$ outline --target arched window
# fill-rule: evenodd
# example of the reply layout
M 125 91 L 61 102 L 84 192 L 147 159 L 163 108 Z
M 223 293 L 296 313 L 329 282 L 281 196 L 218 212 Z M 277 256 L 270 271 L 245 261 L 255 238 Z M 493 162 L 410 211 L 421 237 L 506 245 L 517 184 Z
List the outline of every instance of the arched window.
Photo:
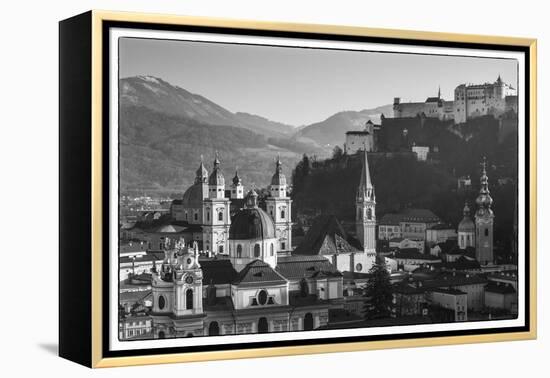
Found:
M 260 251 L 260 246 L 259 244 L 255 244 L 254 249 L 254 257 L 260 257 L 261 252 Z
M 261 317 L 258 322 L 258 333 L 267 333 L 269 330 L 268 322 L 266 318 L 265 317 Z
M 485 228 L 484 234 L 485 236 L 489 236 L 489 229 L 487 228 Z
M 274 254 L 274 246 L 272 242 L 270 245 L 270 256 L 273 256 Z
M 165 305 L 166 305 L 166 301 L 164 297 L 164 295 L 163 297 L 162 295 L 158 297 L 158 307 L 160 310 L 164 309 Z
M 369 208 L 367 210 L 367 219 L 370 220 L 371 220 L 373 216 L 372 215 L 372 210 L 373 209 Z
M 224 253 L 224 249 L 223 245 L 219 245 L 218 248 L 218 253 L 222 254 Z
M 280 213 L 281 219 L 285 219 L 285 210 L 283 209 L 282 208 Z
M 223 213 L 221 210 L 218 214 L 218 221 L 223 221 Z
M 198 221 L 198 214 L 196 211 L 194 214 L 194 220 L 197 221 Z
M 313 317 L 311 313 L 306 313 L 305 317 L 304 318 L 304 331 L 308 331 L 313 329 Z
M 159 339 L 164 339 L 165 337 L 165 332 L 163 331 L 159 331 L 158 336 Z
M 193 309 L 193 290 L 191 289 L 187 289 L 186 294 L 186 310 Z
M 210 213 L 208 207 L 207 210 L 207 215 L 206 213 L 207 217 L 207 221 L 211 220 L 210 219 Z
M 241 258 L 242 256 L 242 246 L 243 245 L 239 244 L 237 246 L 237 258 Z
M 209 328 L 209 333 L 208 331 L 209 336 L 215 336 L 219 335 L 219 326 L 218 322 L 214 321 L 210 323 Z

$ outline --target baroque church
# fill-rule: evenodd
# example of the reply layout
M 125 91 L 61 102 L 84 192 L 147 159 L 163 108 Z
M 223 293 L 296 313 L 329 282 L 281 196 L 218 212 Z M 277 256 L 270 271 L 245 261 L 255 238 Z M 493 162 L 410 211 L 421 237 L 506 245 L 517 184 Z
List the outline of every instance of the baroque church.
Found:
M 181 199 L 173 200 L 171 208 L 172 219 L 189 224 L 192 232 L 191 238 L 199 243 L 201 250 L 217 254 L 228 254 L 230 246 L 229 235 L 232 216 L 244 205 L 244 187 L 237 170 L 227 191 L 225 180 L 217 153 L 210 176 L 202 161 L 196 172 L 194 184 L 186 190 Z M 288 186 L 279 157 L 276 162 L 276 169 L 269 187 L 269 195 L 265 202 L 269 216 L 274 221 L 276 245 L 279 252 L 290 252 L 292 245 L 291 199 L 288 195 Z
M 180 201 L 174 201 L 171 211 L 174 218 L 199 227 L 191 240 L 166 238 L 163 246 L 165 257 L 159 269 L 155 269 L 152 276 L 152 319 L 155 338 L 313 330 L 329 325 L 330 311 L 343 311 L 344 304 L 342 271 L 368 271 L 376 259 L 375 228 L 376 224 L 374 187 L 371 181 L 366 152 L 363 157 L 361 178 L 356 198 L 357 215 L 356 229 L 360 247 L 342 248 L 346 241 L 340 237 L 335 248 L 321 249 L 313 253 L 300 253 L 301 247 L 292 252 L 291 227 L 291 202 L 287 192 L 287 181 L 278 158 L 264 211 L 258 204 L 258 194 L 252 189 L 245 196 L 242 182 L 236 173 L 227 197 L 219 159 L 216 157 L 210 177 L 202 161 L 197 171 L 194 184 L 186 191 Z M 199 250 L 199 243 L 203 244 L 203 251 Z M 327 233 L 321 238 L 326 241 Z

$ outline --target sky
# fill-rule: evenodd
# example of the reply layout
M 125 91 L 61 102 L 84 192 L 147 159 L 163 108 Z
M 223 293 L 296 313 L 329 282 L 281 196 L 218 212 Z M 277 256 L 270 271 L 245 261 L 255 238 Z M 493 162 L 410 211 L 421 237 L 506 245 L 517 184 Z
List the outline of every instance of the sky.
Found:
M 151 75 L 205 97 L 233 112 L 246 112 L 259 115 L 275 121 L 297 126 L 319 122 L 340 111 L 368 109 L 392 103 L 394 97 L 401 97 L 401 101 L 423 101 L 430 96 L 436 96 L 439 85 L 443 99 L 452 100 L 454 88 L 461 83 L 475 83 L 494 82 L 499 74 L 505 82 L 517 87 L 517 61 L 506 59 L 387 53 L 360 51 L 343 51 L 243 45 L 200 42 L 122 38 L 119 44 L 119 73 L 121 78 L 139 75 Z

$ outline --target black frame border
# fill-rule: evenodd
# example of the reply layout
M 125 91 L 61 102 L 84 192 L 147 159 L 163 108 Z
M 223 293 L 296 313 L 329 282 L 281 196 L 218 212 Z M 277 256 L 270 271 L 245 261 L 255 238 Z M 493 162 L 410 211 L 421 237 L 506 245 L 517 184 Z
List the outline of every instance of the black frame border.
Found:
M 103 358 L 219 351 L 282 347 L 290 347 L 376 341 L 482 335 L 522 332 L 530 331 L 531 306 L 530 299 L 530 213 L 531 159 L 530 148 L 531 136 L 530 131 L 531 127 L 530 118 L 531 98 L 530 63 L 532 58 L 529 46 L 506 45 L 463 42 L 445 42 L 428 40 L 348 35 L 340 35 L 320 33 L 280 31 L 205 26 L 175 25 L 122 21 L 102 21 L 102 72 L 102 118 L 103 138 L 102 142 L 103 160 L 103 199 L 102 284 L 102 354 Z M 520 327 L 491 328 L 478 330 L 467 330 L 424 332 L 405 334 L 341 337 L 318 339 L 240 343 L 220 345 L 156 348 L 114 351 L 109 349 L 109 253 L 109 198 L 105 195 L 109 190 L 109 79 L 109 28 L 124 28 L 192 32 L 273 37 L 376 43 L 472 49 L 510 51 L 521 52 L 525 54 L 525 145 L 525 226 L 525 319 L 525 325 Z

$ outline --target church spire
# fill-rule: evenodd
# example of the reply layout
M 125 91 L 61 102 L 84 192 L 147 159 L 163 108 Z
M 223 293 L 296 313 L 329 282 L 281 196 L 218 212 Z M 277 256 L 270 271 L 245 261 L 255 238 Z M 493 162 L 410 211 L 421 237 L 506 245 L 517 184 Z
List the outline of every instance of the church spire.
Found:
M 371 180 L 368 162 L 367 153 L 365 148 L 363 151 L 363 162 L 360 181 L 357 196 L 360 198 L 374 199 L 374 188 Z
M 478 212 L 485 210 L 490 210 L 493 201 L 489 191 L 487 171 L 486 170 L 487 164 L 485 156 L 482 163 L 482 173 L 480 179 L 480 189 L 479 194 L 476 200 L 476 204 L 478 205 Z
M 203 155 L 201 155 L 201 158 L 200 165 L 196 172 L 195 182 L 196 184 L 201 183 L 206 183 L 208 179 L 208 172 L 204 165 L 203 160 Z
M 439 84 L 438 91 L 438 99 L 441 99 L 441 88 Z

